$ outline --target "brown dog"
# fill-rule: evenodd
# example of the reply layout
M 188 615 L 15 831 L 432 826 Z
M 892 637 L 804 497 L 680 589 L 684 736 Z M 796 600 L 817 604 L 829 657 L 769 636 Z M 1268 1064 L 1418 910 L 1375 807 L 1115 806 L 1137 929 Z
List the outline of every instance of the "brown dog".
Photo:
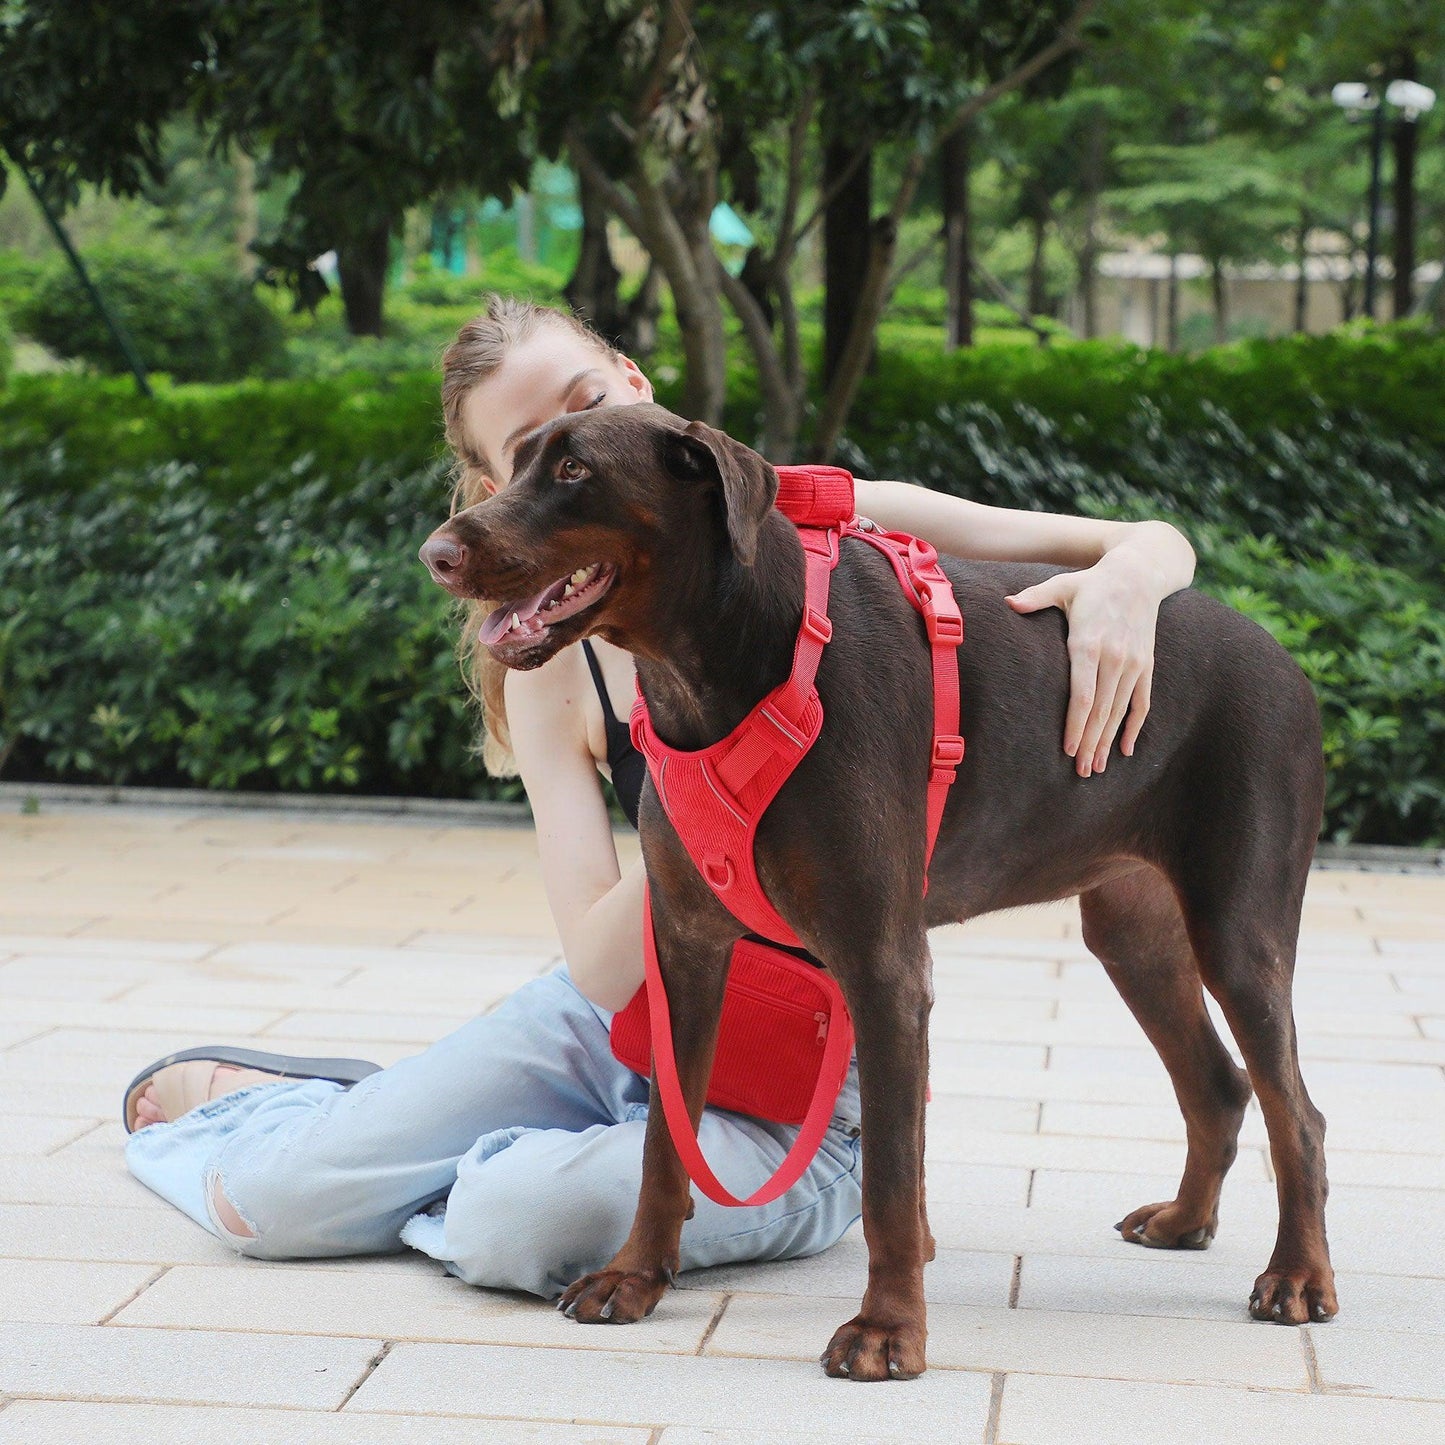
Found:
M 1160 1247 L 1206 1248 L 1252 1083 L 1267 1123 L 1281 1206 L 1277 1246 L 1249 1301 L 1254 1318 L 1295 1324 L 1332 1317 L 1337 1307 L 1325 1235 L 1324 1121 L 1309 1099 L 1298 1068 L 1290 987 L 1304 887 L 1322 810 L 1323 776 L 1317 703 L 1290 656 L 1249 620 L 1193 591 L 1171 596 L 1160 611 L 1151 715 L 1136 757 L 1084 781 L 1058 746 L 1070 685 L 1062 615 L 1017 616 L 1002 601 L 1050 569 L 944 560 L 967 624 L 959 659 L 966 756 L 949 799 L 924 901 L 921 891 L 933 679 L 923 630 L 886 561 L 867 546 L 844 544 L 829 603 L 834 630 L 816 679 L 826 718 L 822 735 L 765 814 L 757 838 L 758 873 L 772 903 L 839 981 L 856 1022 L 865 1151 L 863 1220 L 871 1267 L 860 1313 L 837 1330 L 822 1358 L 828 1374 L 868 1380 L 917 1376 L 925 1367 L 924 1263 L 934 1254 L 923 1199 L 923 1120 L 931 991 L 928 927 L 1002 909 L 1080 894 L 1085 937 L 1166 1064 L 1187 1124 L 1188 1156 L 1176 1199 L 1139 1208 L 1118 1226 L 1128 1240 Z M 559 417 L 523 442 L 511 486 L 441 526 L 421 551 L 435 577 L 458 596 L 509 599 L 482 631 L 506 665 L 533 668 L 579 637 L 595 632 L 631 652 L 658 732 L 670 745 L 695 750 L 722 738 L 789 670 L 802 607 L 804 562 L 795 530 L 773 507 L 777 476 L 760 456 L 722 434 L 647 404 Z M 680 1075 L 695 1122 L 703 1109 L 730 949 L 742 930 L 697 873 L 648 784 L 642 803 L 642 838 Z M 563 1302 L 578 1321 L 628 1323 L 650 1313 L 673 1275 L 691 1196 L 653 1087 L 639 1206 L 630 1236 L 608 1268 L 573 1283 Z M 1219 1001 L 1249 1070 L 1239 1071 L 1211 1024 L 1201 984 Z M 578 569 L 593 569 L 577 592 L 562 594 Z

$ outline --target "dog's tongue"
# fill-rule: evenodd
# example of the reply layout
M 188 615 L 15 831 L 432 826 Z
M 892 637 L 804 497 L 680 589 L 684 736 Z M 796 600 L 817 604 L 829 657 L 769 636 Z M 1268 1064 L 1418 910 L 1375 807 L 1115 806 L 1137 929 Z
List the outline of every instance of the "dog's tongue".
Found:
M 493 644 L 512 627 L 514 615 L 522 624 L 534 617 L 540 609 L 562 593 L 569 579 L 563 578 L 543 589 L 533 597 L 523 602 L 510 602 L 490 613 L 480 629 L 479 640 L 484 646 Z

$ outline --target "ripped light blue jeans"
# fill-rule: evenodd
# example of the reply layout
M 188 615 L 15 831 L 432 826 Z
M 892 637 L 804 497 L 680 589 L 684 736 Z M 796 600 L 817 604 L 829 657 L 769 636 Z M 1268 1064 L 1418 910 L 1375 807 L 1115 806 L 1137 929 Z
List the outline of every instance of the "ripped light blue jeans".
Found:
M 140 1128 L 126 1143 L 126 1162 L 136 1178 L 245 1255 L 268 1259 L 316 1258 L 416 1248 L 468 1283 L 554 1297 L 576 1278 L 607 1263 L 626 1238 L 637 1205 L 649 1085 L 611 1055 L 606 1014 L 593 1009 L 560 968 L 521 987 L 493 1012 L 472 1021 L 420 1053 L 346 1088 L 325 1080 L 288 1081 L 245 1088 L 195 1108 L 173 1122 Z M 772 1205 L 720 1207 L 695 1190 L 696 1209 L 680 1236 L 682 1269 L 748 1260 L 774 1260 L 815 1254 L 838 1240 L 861 1213 L 858 1087 L 854 1063 L 820 1151 L 805 1176 Z M 710 1164 L 735 1194 L 751 1193 L 771 1174 L 795 1137 L 796 1129 L 708 1108 L 699 1135 Z M 214 1213 L 218 1188 L 254 1236 L 230 1232 Z

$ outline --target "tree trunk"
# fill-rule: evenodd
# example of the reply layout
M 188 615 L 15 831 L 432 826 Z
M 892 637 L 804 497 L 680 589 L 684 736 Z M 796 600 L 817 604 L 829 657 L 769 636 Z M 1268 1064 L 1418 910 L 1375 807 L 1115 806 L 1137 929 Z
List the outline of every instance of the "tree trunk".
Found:
M 645 177 L 645 161 L 634 174 L 644 246 L 663 271 L 671 290 L 684 358 L 684 390 L 680 409 L 688 418 L 720 425 L 726 390 L 726 343 L 721 298 L 715 275 L 716 265 L 707 224 L 712 209 L 696 199 L 686 212 L 680 199 L 676 211 L 661 187 Z
M 853 327 L 838 364 L 837 373 L 820 409 L 815 446 L 819 459 L 826 461 L 832 457 L 875 343 L 877 322 L 886 301 L 889 280 L 897 244 L 897 225 L 892 215 L 884 215 L 871 224 L 867 233 L 870 243 L 869 264 L 858 299 Z
M 716 259 L 707 225 L 716 199 L 716 173 L 702 168 L 690 173 L 680 172 L 668 159 L 640 147 L 633 155 L 627 187 L 610 177 L 578 133 L 568 136 L 574 161 L 603 191 L 611 208 L 637 238 L 671 289 L 684 356 L 684 392 L 680 408 L 689 418 L 719 424 L 726 392 L 726 338 Z
M 1358 277 L 1352 269 L 1345 277 L 1340 284 L 1341 322 L 1347 323 L 1356 317 L 1358 306 Z
M 852 172 L 827 203 L 824 219 L 824 386 L 830 386 L 840 364 L 851 332 L 869 264 L 869 241 L 872 210 L 871 147 L 859 147 L 856 141 L 841 134 L 830 134 L 825 146 L 822 184 L 826 193 L 852 167 Z
M 1228 302 L 1226 281 L 1221 260 L 1210 260 L 1210 277 L 1214 316 L 1214 341 L 1216 345 L 1222 345 L 1227 341 L 1228 323 Z
M 234 195 L 235 219 L 234 241 L 239 272 L 248 278 L 255 275 L 257 258 L 250 248 L 258 233 L 258 205 L 255 184 L 255 162 L 245 151 L 236 146 L 231 152 L 235 173 L 235 191 Z
M 748 251 L 739 275 L 740 280 L 757 305 L 768 326 L 772 327 L 776 319 L 772 291 L 771 269 L 768 263 L 768 259 L 761 246 L 754 245 Z
M 1416 229 L 1415 174 L 1418 143 L 1418 124 L 1397 115 L 1393 129 L 1392 143 L 1394 164 L 1393 188 L 1394 210 L 1393 259 L 1393 317 L 1399 319 L 1409 315 L 1414 306 L 1414 274 L 1416 262 L 1415 235 Z M 1418 71 L 1414 52 L 1405 52 L 1397 78 L 1414 80 Z
M 1033 237 L 1032 251 L 1029 272 L 1026 307 L 1030 316 L 1039 316 L 1047 311 L 1045 256 L 1047 233 L 1047 218 L 1040 209 L 1031 218 Z
M 624 327 L 624 309 L 618 297 L 620 274 L 611 256 L 607 230 L 609 211 L 604 197 L 596 185 L 579 171 L 577 178 L 582 224 L 579 255 L 575 270 L 564 288 L 564 294 L 570 307 L 610 341 L 616 341 Z
M 973 290 L 969 188 L 971 127 L 961 126 L 946 139 L 940 148 L 940 177 L 945 245 L 944 276 L 947 298 L 945 349 L 950 350 L 973 345 Z
M 1166 347 L 1172 354 L 1178 350 L 1179 338 L 1179 286 L 1177 254 L 1171 250 L 1169 257 L 1169 267 L 1166 298 Z
M 685 360 L 685 384 L 681 407 L 683 415 L 715 425 L 720 425 L 726 393 L 726 342 L 721 311 L 716 293 L 709 294 L 703 287 L 689 285 L 680 289 L 675 279 L 669 277 Z
M 345 239 L 337 248 L 337 264 L 347 328 L 351 335 L 380 337 L 383 333 L 383 301 L 389 253 L 390 225 L 383 223 L 364 233 Z
M 1294 310 L 1293 331 L 1301 333 L 1307 330 L 1309 290 L 1309 280 L 1307 272 L 1308 252 L 1307 244 L 1310 227 L 1310 217 L 1302 213 L 1296 235 L 1296 246 L 1297 274 L 1294 298 Z
M 1083 333 L 1086 340 L 1094 338 L 1098 331 L 1097 294 L 1097 260 L 1100 248 L 1098 237 L 1099 196 L 1103 185 L 1104 164 L 1107 141 L 1107 114 L 1102 106 L 1093 107 L 1083 161 L 1081 180 L 1084 197 L 1084 240 L 1076 258 L 1079 272 L 1079 284 L 1083 315 Z
M 655 261 L 650 261 L 637 293 L 623 308 L 621 343 L 629 354 L 637 358 L 649 358 L 656 350 L 658 339 L 658 324 L 660 312 L 660 294 L 661 272 Z

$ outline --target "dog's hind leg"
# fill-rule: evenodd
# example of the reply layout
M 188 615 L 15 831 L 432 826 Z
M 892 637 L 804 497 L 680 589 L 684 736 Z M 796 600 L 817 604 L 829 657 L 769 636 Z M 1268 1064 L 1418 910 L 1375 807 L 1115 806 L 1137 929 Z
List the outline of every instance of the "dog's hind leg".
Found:
M 1286 890 L 1265 886 L 1236 860 L 1223 861 L 1214 876 L 1196 887 L 1186 909 L 1205 984 L 1220 1004 L 1243 1055 L 1266 1122 L 1277 1183 L 1280 1213 L 1276 1246 L 1265 1272 L 1259 1276 L 1249 1303 L 1253 1318 L 1291 1324 L 1330 1319 L 1338 1309 L 1325 1229 L 1326 1179 L 1324 1149 L 1325 1121 L 1309 1097 L 1300 1072 L 1291 996 L 1302 880 L 1289 908 L 1282 903 Z
M 1236 1144 L 1251 1087 L 1221 1041 L 1206 1010 L 1197 962 L 1173 888 L 1158 870 L 1145 866 L 1081 895 L 1084 942 L 1100 961 L 1167 1068 L 1185 1121 L 1188 1141 L 1185 1167 L 1175 1200 L 1135 1208 L 1116 1227 L 1127 1241 L 1159 1248 L 1207 1248 L 1217 1231 L 1220 1188 L 1236 1154 Z

